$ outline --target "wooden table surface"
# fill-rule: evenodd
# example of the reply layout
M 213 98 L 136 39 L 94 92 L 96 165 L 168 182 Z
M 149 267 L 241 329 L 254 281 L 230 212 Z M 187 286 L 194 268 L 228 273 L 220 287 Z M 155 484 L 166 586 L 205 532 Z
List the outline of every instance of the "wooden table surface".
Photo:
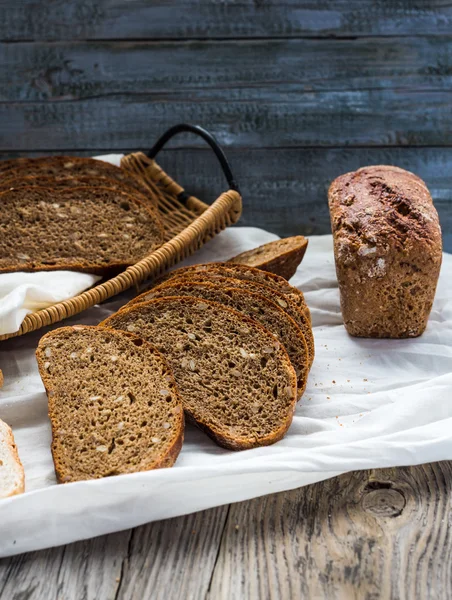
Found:
M 392 163 L 414 171 L 427 181 L 440 215 L 446 250 L 452 251 L 452 8 L 448 0 L 268 0 L 264 2 L 195 0 L 100 0 L 94 3 L 83 0 L 2 0 L 0 26 L 0 158 L 60 153 L 94 155 L 109 152 L 127 152 L 150 147 L 165 128 L 180 121 L 196 122 L 211 129 L 225 147 L 244 195 L 243 225 L 261 226 L 281 235 L 329 233 L 326 190 L 333 177 L 366 164 Z M 0 560 L 0 598 L 7 600 L 90 599 L 290 599 L 295 598 L 448 600 L 452 597 L 451 464 L 443 463 L 415 467 L 356 472 L 298 490 L 213 509 L 58 548 Z M 163 167 L 202 199 L 213 199 L 226 187 L 211 152 L 195 139 L 183 135 L 160 157 Z

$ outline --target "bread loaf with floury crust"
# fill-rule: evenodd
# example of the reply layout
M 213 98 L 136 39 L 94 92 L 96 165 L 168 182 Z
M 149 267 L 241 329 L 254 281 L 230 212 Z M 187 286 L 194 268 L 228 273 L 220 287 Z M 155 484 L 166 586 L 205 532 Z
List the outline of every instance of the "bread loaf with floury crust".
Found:
M 25 479 L 24 470 L 18 454 L 12 430 L 6 423 L 0 420 L 0 499 L 16 495 L 24 492 Z
M 341 300 L 341 308 L 345 326 L 350 335 L 361 337 L 392 338 L 416 337 L 424 332 L 433 303 L 442 259 L 441 231 L 437 212 L 425 183 L 412 173 L 393 166 L 378 165 L 366 167 L 339 177 L 331 184 L 329 191 L 329 204 L 334 244 L 334 253 Z

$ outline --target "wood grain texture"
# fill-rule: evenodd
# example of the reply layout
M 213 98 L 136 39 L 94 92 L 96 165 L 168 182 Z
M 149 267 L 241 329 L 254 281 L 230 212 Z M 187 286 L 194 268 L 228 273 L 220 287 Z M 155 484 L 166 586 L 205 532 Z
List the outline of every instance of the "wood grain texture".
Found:
M 332 180 L 340 174 L 371 164 L 393 164 L 413 171 L 426 181 L 440 216 L 445 251 L 452 252 L 452 191 L 450 176 L 452 172 L 452 148 L 337 148 L 333 149 L 300 149 L 250 150 L 228 149 L 227 154 L 243 195 L 243 213 L 238 225 L 262 227 L 281 236 L 296 235 L 314 235 L 330 233 L 330 224 L 327 200 L 327 190 Z M 192 149 L 181 149 L 172 151 L 164 151 L 157 160 L 165 170 L 192 193 L 210 204 L 228 186 L 211 150 Z M 18 156 L 25 153 L 0 153 L 0 159 Z M 81 155 L 101 154 L 101 149 L 75 153 Z M 28 155 L 39 156 L 43 154 L 33 152 Z
M 135 42 L 112 41 L 108 42 L 56 42 L 0 44 L 0 101 L 8 102 L 49 100 L 53 102 L 123 95 L 139 96 L 146 93 L 157 101 L 216 102 L 244 101 L 288 102 L 306 94 L 317 92 L 344 92 L 381 90 L 450 91 L 452 82 L 452 37 L 438 36 L 400 38 L 395 45 L 393 38 L 323 39 L 284 40 L 280 39 L 209 41 Z
M 346 600 L 378 599 L 444 600 L 452 596 L 452 543 L 451 524 L 452 463 L 438 463 L 418 467 L 356 472 L 294 491 L 257 499 L 244 503 L 232 505 L 210 589 L 209 599 L 261 599 L 298 598 Z
M 249 0 L 230 0 L 226 2 L 202 0 L 196 2 L 156 0 L 151 2 L 144 0 L 101 0 L 94 2 L 87 0 L 40 2 L 36 0 L 1 0 L 0 39 L 8 40 L 27 39 L 123 39 L 152 38 L 156 39 L 175 38 L 214 38 L 332 36 L 392 35 L 397 37 L 407 35 L 449 33 L 452 25 L 452 10 L 448 0 L 418 0 L 414 3 L 410 0 L 316 0 L 268 0 L 256 2 Z
M 55 598 L 67 600 L 128 600 L 132 598 L 150 598 L 154 600 L 178 598 L 194 600 L 200 598 L 205 598 L 213 571 L 229 508 L 224 506 L 195 514 L 158 522 L 123 532 L 76 543 L 61 547 L 0 560 L 0 597 L 9 600 L 47 600 Z
M 0 559 L 0 598 L 11 600 L 49 600 L 55 598 L 60 598 L 65 600 L 112 599 L 116 596 L 121 576 L 122 566 L 128 554 L 128 545 L 133 531 L 129 530 L 43 551 L 29 553 L 10 558 Z
M 223 101 L 191 101 L 144 95 L 138 98 L 130 96 L 61 102 L 0 103 L 0 120 L 2 127 L 0 138 L 0 151 L 18 151 L 28 149 L 52 150 L 98 148 L 108 152 L 119 146 L 130 150 L 148 147 L 161 131 L 179 122 L 199 123 L 208 126 L 225 147 L 256 148 L 338 146 L 452 146 L 452 113 L 450 109 L 452 93 L 442 91 L 424 91 L 365 90 L 348 92 L 329 92 L 262 95 L 259 100 L 228 100 L 225 92 Z M 185 137 L 176 139 L 174 146 L 179 147 L 187 144 Z M 190 145 L 194 147 L 201 146 L 201 141 L 192 138 Z

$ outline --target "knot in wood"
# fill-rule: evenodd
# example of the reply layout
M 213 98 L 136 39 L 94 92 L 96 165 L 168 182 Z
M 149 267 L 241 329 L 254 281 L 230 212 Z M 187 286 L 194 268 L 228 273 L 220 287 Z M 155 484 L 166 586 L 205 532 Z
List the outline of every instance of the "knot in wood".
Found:
M 406 499 L 401 491 L 384 486 L 378 489 L 372 489 L 368 491 L 365 494 L 362 501 L 363 509 L 377 517 L 386 517 L 393 518 L 399 516 L 402 512 L 406 504 Z

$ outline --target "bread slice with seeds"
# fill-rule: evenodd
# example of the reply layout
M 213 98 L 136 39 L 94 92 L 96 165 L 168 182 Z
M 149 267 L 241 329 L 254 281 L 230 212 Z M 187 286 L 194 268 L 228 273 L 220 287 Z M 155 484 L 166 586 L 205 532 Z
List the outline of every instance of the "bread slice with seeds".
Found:
M 273 241 L 235 256 L 227 261 L 227 263 L 236 264 L 240 264 L 257 268 L 284 277 L 287 281 L 294 275 L 305 254 L 308 244 L 308 240 L 303 236 L 294 236 Z
M 90 158 L 67 156 L 46 156 L 48 157 L 30 158 L 18 158 L 4 161 L 0 161 L 0 180 L 4 180 L 8 178 L 26 176 L 78 176 L 83 175 L 97 177 L 100 181 L 104 176 L 127 185 L 148 196 L 149 191 L 145 185 L 137 178 L 125 170 L 121 168 L 101 160 Z
M 301 309 L 305 314 L 307 318 L 311 321 L 309 309 L 306 304 L 303 293 L 295 287 L 290 285 L 283 277 L 264 271 L 260 269 L 238 264 L 222 263 L 204 263 L 180 268 L 170 272 L 155 281 L 153 285 L 157 285 L 175 277 L 184 276 L 195 273 L 200 275 L 200 278 L 213 276 L 231 277 L 263 284 L 282 293 L 286 296 L 290 297 Z
M 226 288 L 230 287 L 241 288 L 260 295 L 277 304 L 286 314 L 289 319 L 292 319 L 301 330 L 305 338 L 308 352 L 308 368 L 312 366 L 315 354 L 315 344 L 311 324 L 302 308 L 294 301 L 293 297 L 286 295 L 276 289 L 263 284 L 248 280 L 225 277 L 217 275 L 215 271 L 204 271 L 202 274 L 197 272 L 187 272 L 183 269 L 180 269 L 174 273 L 182 272 L 179 277 L 175 276 L 143 293 L 133 299 L 120 310 L 127 308 L 135 304 L 152 299 L 159 290 L 169 285 L 190 282 L 196 283 L 211 282 Z
M 103 274 L 132 265 L 158 247 L 163 243 L 164 231 L 157 212 L 126 193 L 102 187 L 85 187 L 55 190 L 47 188 L 29 187 L 7 191 L 0 194 L 0 230 L 2 234 L 0 241 L 0 272 L 56 270 L 63 269 Z
M 0 419 L 0 499 L 16 495 L 24 492 L 24 483 L 25 479 L 24 470 L 19 457 L 11 428 L 4 422 Z
M 168 282 L 147 293 L 147 299 L 159 298 L 169 296 L 186 296 L 202 298 L 223 304 L 232 308 L 260 323 L 270 331 L 283 345 L 287 351 L 297 376 L 298 399 L 302 395 L 305 389 L 309 368 L 309 360 L 307 344 L 302 331 L 295 321 L 285 313 L 283 309 L 266 297 L 242 287 L 233 287 L 234 280 L 230 279 L 231 287 L 226 287 L 213 281 L 209 282 L 185 281 Z
M 59 189 L 79 187 L 95 187 L 100 186 L 124 192 L 144 203 L 155 205 L 153 197 L 149 194 L 146 195 L 142 192 L 124 182 L 106 177 L 102 175 L 79 175 L 75 174 L 71 176 L 44 175 L 32 176 L 21 176 L 4 179 L 0 178 L 0 192 L 6 191 L 13 188 L 34 187 L 42 187 L 54 189 Z
M 58 328 L 41 338 L 36 353 L 39 369 L 48 397 L 49 415 L 52 427 L 52 453 L 58 481 L 64 483 L 173 466 L 182 446 L 184 423 L 182 404 L 172 373 L 165 359 L 152 345 L 137 336 L 117 331 L 87 326 Z
M 228 449 L 237 450 L 272 444 L 282 438 L 292 422 L 297 396 L 297 384 L 296 375 L 286 350 L 263 326 L 233 309 L 212 301 L 188 297 L 165 297 L 138 304 L 110 317 L 100 325 L 128 331 L 136 331 L 144 338 L 152 341 L 165 356 L 173 370 L 181 395 L 186 415 L 220 445 Z

